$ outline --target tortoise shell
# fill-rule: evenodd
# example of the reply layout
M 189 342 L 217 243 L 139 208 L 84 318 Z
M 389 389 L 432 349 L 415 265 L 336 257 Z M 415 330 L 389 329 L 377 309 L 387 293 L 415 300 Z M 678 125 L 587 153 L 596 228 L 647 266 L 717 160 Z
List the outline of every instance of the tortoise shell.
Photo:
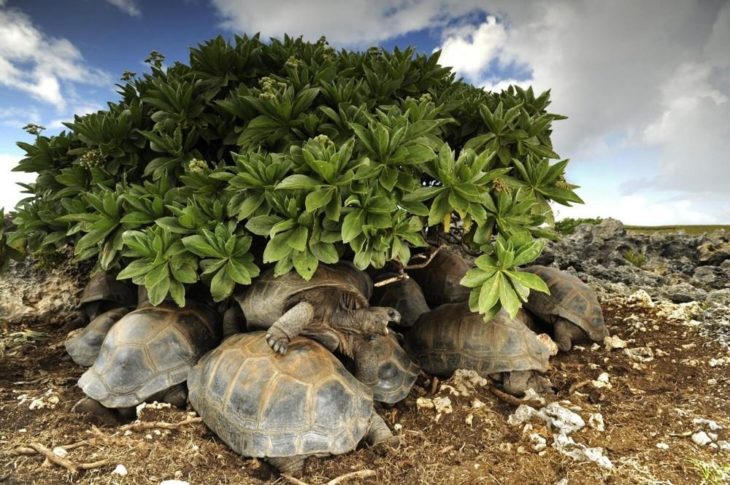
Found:
M 219 343 L 221 337 L 217 313 L 202 305 L 189 301 L 185 308 L 178 308 L 175 304 L 164 303 L 159 306 L 141 308 L 127 314 L 112 327 L 104 340 L 95 363 L 79 379 L 78 385 L 88 396 L 109 408 L 118 408 L 134 406 L 144 401 L 153 395 L 185 381 L 189 370 L 203 354 Z
M 407 271 L 413 277 L 420 286 L 427 302 L 433 308 L 445 303 L 451 303 L 463 301 L 468 301 L 470 289 L 461 285 L 460 281 L 471 267 L 468 261 L 464 258 L 454 249 L 444 247 L 425 268 Z
M 364 341 L 357 349 L 355 355 L 355 377 L 366 385 L 372 390 L 374 400 L 390 404 L 398 403 L 408 395 L 419 373 L 420 369 L 410 358 L 400 345 L 392 333 Z
M 131 307 L 122 307 L 110 310 L 100 315 L 90 322 L 86 327 L 70 332 L 64 344 L 67 352 L 75 363 L 87 367 L 93 365 L 99 353 L 102 343 L 108 332 L 115 323 L 126 314 L 131 311 Z
M 377 291 L 374 299 L 375 305 L 395 308 L 401 315 L 401 320 L 399 325 L 403 327 L 411 327 L 422 313 L 430 311 L 422 290 L 415 280 L 409 278 L 385 286 Z
M 353 297 L 355 304 L 360 307 L 367 307 L 369 298 L 372 294 L 372 282 L 367 274 L 358 270 L 351 264 L 345 262 L 341 262 L 334 265 L 326 265 L 320 264 L 311 279 L 307 281 L 294 271 L 278 277 L 274 276 L 274 271 L 270 270 L 259 276 L 244 294 L 234 295 L 240 305 L 249 327 L 267 328 L 271 325 L 290 308 L 298 302 L 297 295 L 307 290 L 318 288 L 329 288 L 346 292 Z
M 135 303 L 135 294 L 128 285 L 116 279 L 114 275 L 107 273 L 98 273 L 93 276 L 85 287 L 80 298 L 80 304 L 84 305 L 101 301 L 107 301 L 116 303 L 122 306 L 133 306 Z
M 467 303 L 463 303 L 445 304 L 421 316 L 407 336 L 406 348 L 415 361 L 426 371 L 436 376 L 449 376 L 456 370 L 461 368 L 474 370 L 484 376 L 495 373 L 528 370 L 547 371 L 550 351 L 538 339 L 536 334 L 518 319 L 511 319 L 507 313 L 502 310 L 492 320 L 485 322 L 480 314 L 471 312 Z
M 373 411 L 372 393 L 364 384 L 355 379 L 327 349 L 315 341 L 304 337 L 295 337 L 291 342 L 285 355 L 273 353 L 265 340 L 265 332 L 258 332 L 232 335 L 218 347 L 204 356 L 190 372 L 188 380 L 189 400 L 208 427 L 234 450 L 242 455 L 252 457 L 284 457 L 315 454 L 339 454 L 353 450 L 366 434 Z
M 592 341 L 602 341 L 608 334 L 601 307 L 594 291 L 577 277 L 556 268 L 536 265 L 524 269 L 538 275 L 546 282 L 550 290 L 550 295 L 541 292 L 531 291 L 525 306 L 540 319 L 552 324 L 557 317 L 562 317 L 585 331 Z

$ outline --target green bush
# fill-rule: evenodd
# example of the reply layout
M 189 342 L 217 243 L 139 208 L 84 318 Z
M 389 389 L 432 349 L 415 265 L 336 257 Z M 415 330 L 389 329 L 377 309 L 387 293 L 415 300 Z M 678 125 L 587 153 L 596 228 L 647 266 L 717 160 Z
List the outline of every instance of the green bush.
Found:
M 292 270 L 309 279 L 319 265 L 347 258 L 363 269 L 391 262 L 406 265 L 413 249 L 437 243 L 452 229 L 466 245 L 483 253 L 463 282 L 472 289 L 471 307 L 489 315 L 503 306 L 514 314 L 531 289 L 547 290 L 542 281 L 515 268 L 536 258 L 542 249 L 543 221 L 552 217 L 549 201 L 568 205 L 580 201 L 563 177 L 567 160 L 558 161 L 550 141 L 551 122 L 564 117 L 546 112 L 550 96 L 515 87 L 493 94 L 463 83 L 438 63 L 438 55 L 418 55 L 412 50 L 335 51 L 323 39 L 314 44 L 291 38 L 263 43 L 256 37 L 237 37 L 232 45 L 219 37 L 191 49 L 189 64 L 177 63 L 165 69 L 162 56 L 154 51 L 148 60 L 152 72 L 140 76 L 126 72 L 119 87 L 120 99 L 103 111 L 76 117 L 59 136 L 45 137 L 38 132 L 34 143 L 18 143 L 27 154 L 14 170 L 39 174 L 35 182 L 25 186 L 30 196 L 18 205 L 8 246 L 36 255 L 71 242 L 78 260 L 94 259 L 103 270 L 121 270 L 119 275 L 147 288 L 155 305 L 168 295 L 184 306 L 186 286 L 202 279 L 218 301 L 230 296 L 236 285 L 248 285 L 269 264 L 281 275 Z

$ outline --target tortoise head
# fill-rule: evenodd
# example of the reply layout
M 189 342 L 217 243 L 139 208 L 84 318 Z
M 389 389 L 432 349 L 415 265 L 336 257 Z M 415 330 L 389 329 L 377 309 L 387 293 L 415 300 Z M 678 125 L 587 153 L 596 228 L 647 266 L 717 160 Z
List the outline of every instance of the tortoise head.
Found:
M 364 307 L 342 312 L 339 317 L 332 322 L 336 327 L 348 333 L 366 336 L 388 335 L 388 323 L 398 323 L 401 318 L 400 313 L 393 308 L 387 307 Z

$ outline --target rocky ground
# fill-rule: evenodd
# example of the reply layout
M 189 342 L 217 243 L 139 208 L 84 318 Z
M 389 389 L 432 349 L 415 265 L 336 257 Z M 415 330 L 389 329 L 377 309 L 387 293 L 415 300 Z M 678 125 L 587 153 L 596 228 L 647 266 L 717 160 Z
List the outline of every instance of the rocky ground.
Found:
M 402 441 L 399 447 L 385 452 L 364 448 L 340 457 L 309 459 L 303 479 L 304 483 L 324 483 L 355 471 L 368 483 L 639 483 L 726 483 L 730 472 L 730 337 L 730 262 L 725 234 L 698 236 L 650 236 L 627 234 L 618 222 L 609 220 L 598 226 L 585 226 L 545 251 L 541 261 L 576 273 L 598 290 L 612 339 L 556 356 L 548 373 L 558 393 L 514 403 L 493 392 L 489 382 L 468 373 L 460 373 L 444 383 L 423 375 L 407 400 L 393 407 L 379 410 Z M 98 426 L 71 413 L 69 408 L 82 396 L 75 383 L 82 371 L 64 354 L 62 325 L 74 317 L 75 299 L 84 282 L 80 271 L 62 263 L 49 272 L 22 265 L 0 280 L 0 321 L 6 325 L 0 338 L 0 483 L 162 483 L 287 483 L 261 462 L 234 454 L 188 411 L 148 406 L 140 410 L 140 421 L 119 428 Z

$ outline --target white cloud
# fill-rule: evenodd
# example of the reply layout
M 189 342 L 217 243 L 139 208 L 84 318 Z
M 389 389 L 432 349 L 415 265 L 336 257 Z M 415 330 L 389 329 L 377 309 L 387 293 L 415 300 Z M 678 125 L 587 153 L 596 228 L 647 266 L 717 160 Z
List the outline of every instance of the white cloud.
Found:
M 7 175 L 0 177 L 0 207 L 4 207 L 8 211 L 15 206 L 18 201 L 27 194 L 21 194 L 22 188 L 16 184 L 19 182 L 28 183 L 35 181 L 35 174 L 31 174 L 15 172 L 10 171 L 22 157 L 21 155 L 4 153 L 0 153 L 0 167 L 2 167 L 2 173 L 7 171 Z
M 496 42 L 478 50 L 473 33 L 462 31 L 446 35 L 442 43 L 444 50 L 458 45 L 469 63 L 452 63 L 458 72 L 470 79 L 475 79 L 474 66 L 489 66 L 491 62 L 503 67 L 513 63 L 527 67 L 532 77 L 520 85 L 532 84 L 537 90 L 552 89 L 553 110 L 570 118 L 555 125 L 553 140 L 559 153 L 574 159 L 574 163 L 586 162 L 622 145 L 640 149 L 653 148 L 660 154 L 657 175 L 643 187 L 658 190 L 676 190 L 687 193 L 728 194 L 730 175 L 730 38 L 730 3 L 691 1 L 596 2 L 592 1 L 537 1 L 532 2 L 492 2 L 487 8 L 499 18 L 496 26 L 487 21 L 473 31 L 487 29 L 494 31 L 503 24 L 506 35 L 491 37 Z M 483 71 L 477 84 L 494 89 L 503 88 L 512 81 L 492 77 Z M 624 178 L 629 181 L 633 174 L 625 172 Z M 678 208 L 677 214 L 690 215 Z
M 442 53 L 440 59 L 442 65 L 451 67 L 456 71 L 474 81 L 478 81 L 478 77 L 488 66 L 490 61 L 496 57 L 506 42 L 507 34 L 504 25 L 497 22 L 495 17 L 489 16 L 481 25 L 471 28 L 466 31 L 462 28 L 459 34 L 446 37 L 441 47 Z
M 107 2 L 121 10 L 123 12 L 131 16 L 141 16 L 141 12 L 139 8 L 134 0 L 106 0 Z
M 269 0 L 211 0 L 223 20 L 222 27 L 237 32 L 261 32 L 263 38 L 303 35 L 307 40 L 316 40 L 324 34 L 331 43 L 338 45 L 359 45 L 377 42 L 422 29 L 445 26 L 449 21 L 474 11 L 484 9 L 476 7 L 482 3 L 477 0 L 464 1 L 454 0 L 373 0 L 369 1 L 355 0 L 311 0 L 304 2 L 296 0 L 286 0 L 273 2 Z
M 704 206 L 705 201 L 697 201 L 683 197 L 679 199 L 657 198 L 653 196 L 634 194 L 590 202 L 585 205 L 576 205 L 571 207 L 555 206 L 559 219 L 567 217 L 579 218 L 592 217 L 611 217 L 621 220 L 624 224 L 637 225 L 709 224 L 716 224 L 727 223 L 729 211 L 719 211 L 715 213 L 708 213 Z
M 111 77 L 104 72 L 87 65 L 78 49 L 66 39 L 46 36 L 34 26 L 30 18 L 19 10 L 2 8 L 0 12 L 0 86 L 4 85 L 10 88 L 22 91 L 41 101 L 54 105 L 57 109 L 62 110 L 66 104 L 66 85 L 73 83 L 100 85 L 112 84 Z

